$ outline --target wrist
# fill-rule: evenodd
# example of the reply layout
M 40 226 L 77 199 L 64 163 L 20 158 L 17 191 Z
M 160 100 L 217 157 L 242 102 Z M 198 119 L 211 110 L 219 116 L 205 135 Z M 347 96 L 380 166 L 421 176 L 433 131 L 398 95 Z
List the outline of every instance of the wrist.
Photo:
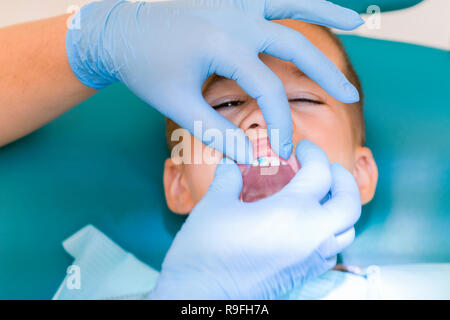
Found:
M 72 23 L 67 32 L 65 41 L 68 60 L 71 68 L 76 77 L 85 85 L 94 89 L 101 89 L 113 83 L 118 81 L 113 71 L 113 57 L 106 53 L 108 44 L 106 43 L 110 38 L 105 38 L 107 30 L 107 25 L 106 21 L 110 19 L 113 9 L 124 1 L 104 1 L 100 2 L 95 2 L 85 5 L 81 9 L 72 19 L 77 23 Z

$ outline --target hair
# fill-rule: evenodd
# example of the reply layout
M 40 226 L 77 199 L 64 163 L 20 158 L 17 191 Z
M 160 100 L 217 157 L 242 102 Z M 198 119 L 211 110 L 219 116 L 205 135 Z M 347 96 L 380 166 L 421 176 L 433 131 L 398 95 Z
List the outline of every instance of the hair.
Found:
M 362 86 L 359 78 L 353 66 L 346 50 L 340 38 L 327 27 L 323 26 L 316 26 L 323 30 L 332 40 L 341 52 L 344 62 L 344 68 L 343 73 L 351 83 L 355 86 L 358 91 L 361 99 L 357 102 L 346 105 L 352 126 L 352 132 L 355 145 L 362 146 L 366 145 L 365 126 L 363 111 L 364 96 Z M 166 138 L 169 150 L 171 152 L 173 148 L 178 142 L 176 141 L 172 141 L 171 136 L 174 130 L 180 128 L 180 126 L 170 119 L 166 117 Z
M 363 108 L 364 104 L 364 94 L 360 79 L 353 66 L 346 50 L 340 38 L 335 34 L 327 27 L 319 26 L 322 29 L 327 33 L 341 52 L 344 62 L 344 68 L 343 72 L 349 81 L 355 86 L 359 93 L 360 99 L 359 101 L 351 104 L 346 104 L 352 125 L 353 136 L 355 141 L 355 145 L 364 146 L 366 143 L 365 124 Z

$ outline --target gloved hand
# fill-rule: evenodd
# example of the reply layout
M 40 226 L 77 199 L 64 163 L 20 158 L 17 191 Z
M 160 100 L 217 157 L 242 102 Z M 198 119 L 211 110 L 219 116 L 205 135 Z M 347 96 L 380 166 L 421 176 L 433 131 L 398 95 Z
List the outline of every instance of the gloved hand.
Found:
M 160 2 L 130 2 L 114 0 L 106 0 L 85 5 L 75 18 L 79 22 L 80 28 L 68 30 L 66 41 L 69 62 L 76 76 L 87 86 L 100 89 L 116 81 L 121 81 L 143 100 L 177 123 L 206 144 L 242 163 L 252 163 L 252 150 L 246 136 L 229 121 L 222 117 L 205 102 L 201 93 L 202 86 L 207 77 L 214 73 L 235 80 L 251 97 L 256 98 L 267 124 L 272 146 L 280 156 L 287 159 L 292 151 L 292 124 L 289 106 L 282 83 L 272 71 L 258 59 L 258 53 L 262 52 L 292 62 L 333 96 L 344 102 L 354 102 L 359 100 L 358 92 L 332 62 L 298 32 L 267 20 L 292 18 L 346 30 L 358 27 L 364 22 L 356 12 L 322 0 L 194 0 Z M 216 144 L 203 140 L 203 136 L 193 130 L 194 120 L 202 120 L 203 130 L 214 128 L 224 133 L 226 129 L 237 129 L 239 138 L 247 143 L 246 152 L 235 154 L 226 149 L 227 144 L 222 142 Z M 279 143 L 273 143 L 270 129 L 279 129 Z
M 207 193 L 194 209 L 176 236 L 172 245 L 164 260 L 158 284 L 149 297 L 153 299 L 269 299 L 274 298 L 300 284 L 309 277 L 316 276 L 333 267 L 336 262 L 336 255 L 354 240 L 354 225 L 360 216 L 361 206 L 359 191 L 352 175 L 339 164 L 330 165 L 326 154 L 311 142 L 304 140 L 298 144 L 296 155 L 303 167 L 280 192 L 256 202 L 245 203 L 238 200 L 242 185 L 242 178 L 238 166 L 230 160 L 218 166 L 214 180 Z M 321 206 L 320 201 L 331 190 L 331 198 Z

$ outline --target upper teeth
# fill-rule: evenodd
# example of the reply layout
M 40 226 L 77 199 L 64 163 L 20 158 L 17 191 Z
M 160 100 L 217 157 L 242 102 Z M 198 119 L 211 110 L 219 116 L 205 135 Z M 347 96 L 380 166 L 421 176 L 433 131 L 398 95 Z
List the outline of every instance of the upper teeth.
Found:
M 255 160 L 254 161 L 252 165 L 255 166 L 270 166 L 268 165 L 275 166 L 280 166 L 280 163 L 283 165 L 284 165 L 288 164 L 284 161 L 282 161 L 280 162 L 280 159 L 276 157 L 261 157 Z

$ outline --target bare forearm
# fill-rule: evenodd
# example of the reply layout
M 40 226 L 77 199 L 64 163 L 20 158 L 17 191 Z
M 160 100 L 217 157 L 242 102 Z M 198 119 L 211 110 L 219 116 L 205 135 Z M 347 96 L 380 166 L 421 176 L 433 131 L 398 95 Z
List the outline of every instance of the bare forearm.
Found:
M 75 106 L 96 92 L 95 90 L 85 86 L 75 77 L 68 63 L 65 45 L 65 37 L 67 30 L 66 22 L 68 15 L 22 24 L 0 29 L 0 146 L 7 144 L 37 129 Z

